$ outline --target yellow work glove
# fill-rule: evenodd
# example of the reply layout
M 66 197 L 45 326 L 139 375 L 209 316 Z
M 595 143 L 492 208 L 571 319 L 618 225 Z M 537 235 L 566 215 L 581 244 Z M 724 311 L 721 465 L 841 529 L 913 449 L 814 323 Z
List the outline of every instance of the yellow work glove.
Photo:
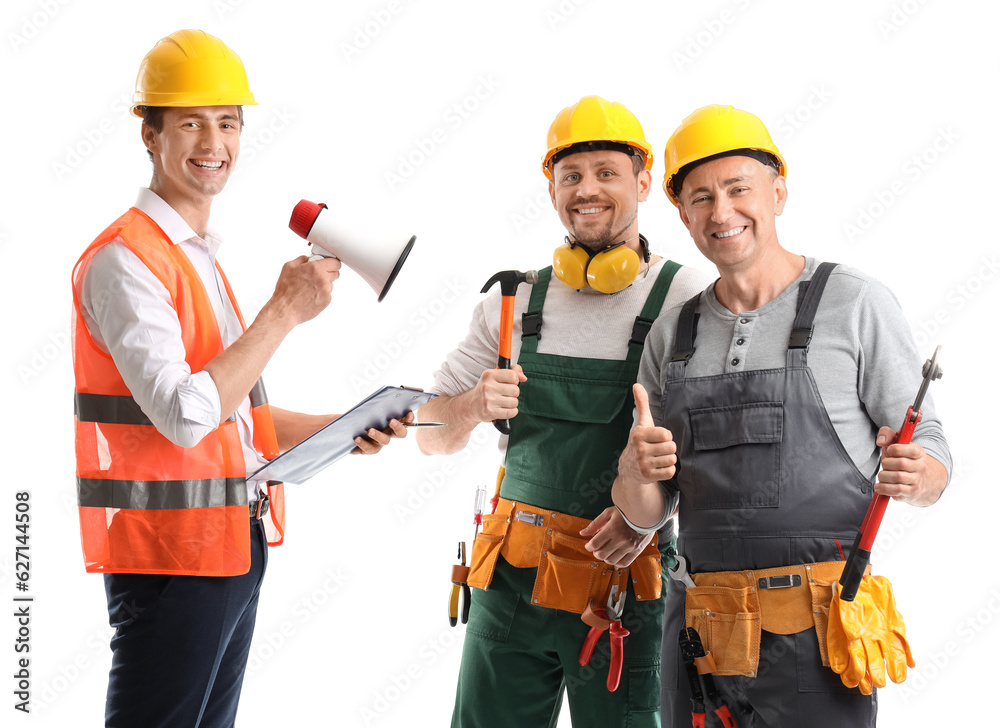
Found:
M 827 639 L 830 665 L 847 687 L 858 687 L 863 694 L 871 694 L 873 687 L 885 687 L 887 674 L 894 683 L 905 681 L 907 667 L 915 666 L 905 634 L 905 625 L 896 607 L 890 582 L 884 576 L 863 576 L 854 602 L 847 602 L 840 600 L 840 584 L 834 584 L 834 595 L 831 603 Z

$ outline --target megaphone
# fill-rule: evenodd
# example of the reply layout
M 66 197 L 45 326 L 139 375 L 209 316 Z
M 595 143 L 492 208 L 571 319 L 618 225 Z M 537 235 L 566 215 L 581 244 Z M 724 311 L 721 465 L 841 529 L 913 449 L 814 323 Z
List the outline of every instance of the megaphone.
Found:
M 411 236 L 402 249 L 394 246 L 363 240 L 359 236 L 337 226 L 330 216 L 320 214 L 328 207 L 322 203 L 317 204 L 303 199 L 293 209 L 289 224 L 290 229 L 312 245 L 312 260 L 324 257 L 335 257 L 362 276 L 378 295 L 378 302 L 382 301 L 403 265 L 415 242 L 416 236 Z

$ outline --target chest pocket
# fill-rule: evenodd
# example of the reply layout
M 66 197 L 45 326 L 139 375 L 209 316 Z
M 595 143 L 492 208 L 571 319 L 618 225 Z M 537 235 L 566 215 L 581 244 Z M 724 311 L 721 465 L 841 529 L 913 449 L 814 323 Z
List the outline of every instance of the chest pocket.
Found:
M 691 492 L 684 495 L 691 497 L 695 509 L 766 508 L 779 506 L 782 472 L 781 465 L 784 411 L 782 402 L 755 402 L 743 404 L 690 409 L 689 414 L 689 431 L 693 453 L 689 461 L 680 466 L 688 472 L 681 480 L 690 482 Z
M 529 380 L 521 384 L 517 415 L 511 422 L 513 432 L 507 454 L 507 470 L 516 472 L 517 477 L 544 487 L 580 493 L 583 485 L 591 495 L 610 490 L 617 473 L 618 456 L 626 441 L 632 418 L 630 388 L 624 382 L 587 377 L 578 372 L 569 377 L 524 367 Z

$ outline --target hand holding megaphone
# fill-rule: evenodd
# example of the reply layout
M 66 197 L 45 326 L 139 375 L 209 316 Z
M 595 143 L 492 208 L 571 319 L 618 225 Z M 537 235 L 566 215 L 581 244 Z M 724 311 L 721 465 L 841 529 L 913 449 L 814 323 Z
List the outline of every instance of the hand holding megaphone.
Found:
M 379 243 L 362 239 L 361 234 L 349 232 L 346 227 L 335 222 L 330 214 L 322 214 L 328 205 L 314 203 L 303 199 L 294 207 L 289 224 L 290 229 L 311 244 L 312 260 L 333 257 L 338 259 L 361 276 L 378 295 L 378 302 L 382 301 L 403 265 L 415 241 L 415 236 L 411 236 L 402 248 L 397 245 Z

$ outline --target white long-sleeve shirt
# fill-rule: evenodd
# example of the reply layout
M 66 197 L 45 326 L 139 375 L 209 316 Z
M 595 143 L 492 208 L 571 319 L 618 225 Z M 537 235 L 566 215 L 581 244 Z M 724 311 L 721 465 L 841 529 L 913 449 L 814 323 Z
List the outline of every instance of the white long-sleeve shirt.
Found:
M 192 373 L 186 361 L 180 325 L 168 291 L 151 271 L 122 243 L 109 243 L 95 254 L 79 287 L 82 316 L 96 343 L 110 353 L 123 379 L 139 406 L 161 434 L 178 446 L 192 447 L 220 425 L 221 405 L 217 387 L 207 371 Z M 141 188 L 135 205 L 158 225 L 172 242 L 185 252 L 203 282 L 216 315 L 224 347 L 230 346 L 243 332 L 214 263 L 222 239 L 210 229 L 204 239 L 198 236 L 179 214 L 149 189 Z M 249 475 L 267 462 L 253 448 L 253 424 L 248 396 L 237 409 L 237 422 Z M 248 497 L 255 500 L 260 489 L 256 481 L 248 481 Z

